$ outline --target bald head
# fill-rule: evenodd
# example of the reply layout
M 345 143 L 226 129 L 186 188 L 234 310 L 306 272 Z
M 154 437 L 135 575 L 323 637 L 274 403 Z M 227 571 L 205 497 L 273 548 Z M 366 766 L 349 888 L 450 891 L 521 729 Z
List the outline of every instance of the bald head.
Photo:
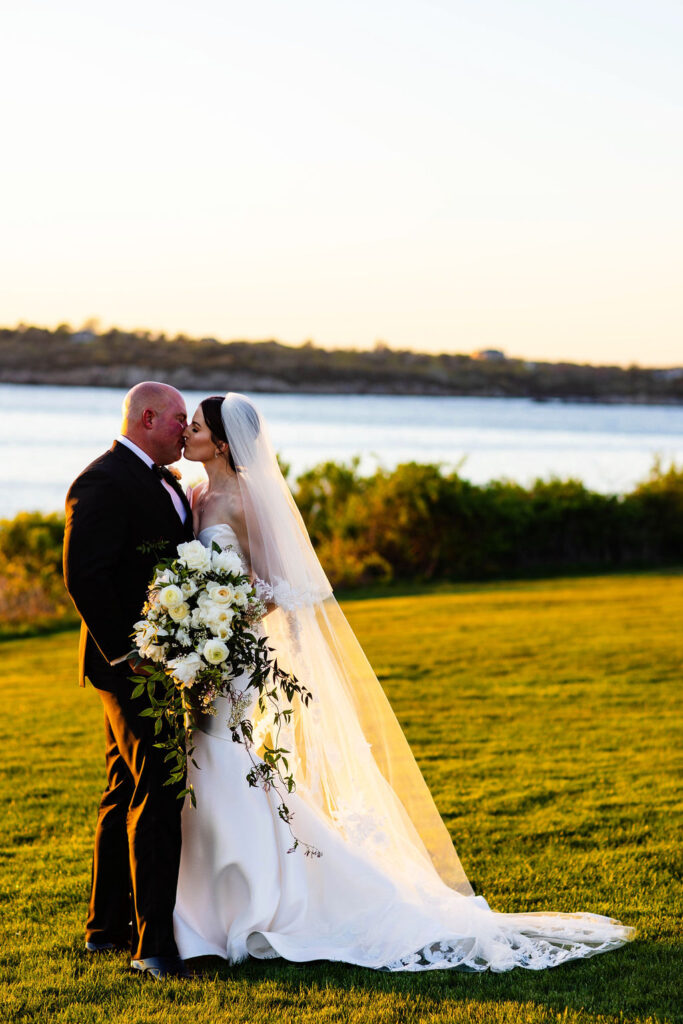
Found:
M 142 449 L 156 462 L 163 465 L 177 461 L 182 454 L 183 434 L 186 424 L 186 410 L 183 398 L 175 388 L 160 382 L 146 381 L 136 385 L 125 396 L 122 408 L 122 433 Z
M 182 397 L 178 391 L 169 385 L 160 382 L 146 381 L 134 386 L 125 396 L 122 407 L 122 433 L 126 435 L 129 426 L 135 427 L 141 420 L 146 409 L 152 409 L 158 413 L 166 409 L 171 400 L 182 401 Z

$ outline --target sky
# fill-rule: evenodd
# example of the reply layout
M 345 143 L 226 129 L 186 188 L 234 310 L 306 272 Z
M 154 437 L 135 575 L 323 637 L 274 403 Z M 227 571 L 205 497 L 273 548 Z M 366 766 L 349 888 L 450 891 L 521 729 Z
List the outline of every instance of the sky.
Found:
M 310 340 L 324 347 L 372 347 L 380 340 L 393 347 L 461 353 L 491 347 L 528 358 L 654 365 L 683 365 L 683 123 L 683 6 L 679 0 L 416 0 L 119 0 L 113 5 L 83 0 L 4 0 L 0 10 L 0 146 L 0 325 L 81 323 L 93 316 L 106 325 L 229 339 L 276 339 L 294 345 Z

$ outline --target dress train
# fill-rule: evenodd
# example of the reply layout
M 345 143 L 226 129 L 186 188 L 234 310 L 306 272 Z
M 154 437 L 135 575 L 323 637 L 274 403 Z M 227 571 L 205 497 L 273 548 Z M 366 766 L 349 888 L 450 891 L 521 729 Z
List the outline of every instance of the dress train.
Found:
M 446 968 L 501 972 L 517 967 L 539 970 L 617 948 L 632 938 L 635 931 L 610 918 L 588 913 L 552 913 L 502 914 L 491 910 L 482 896 L 464 895 L 447 886 L 433 868 L 417 864 L 408 879 L 404 870 L 399 877 L 372 844 L 373 837 L 360 835 L 357 844 L 337 830 L 318 811 L 315 800 L 301 787 L 287 799 L 297 837 L 323 851 L 320 858 L 287 852 L 293 842 L 287 825 L 277 815 L 277 794 L 249 787 L 246 776 L 251 764 L 245 746 L 232 741 L 227 725 L 230 703 L 220 698 L 216 716 L 207 716 L 194 735 L 196 768 L 190 766 L 189 777 L 197 795 L 196 809 L 187 800 L 182 815 L 183 840 L 174 924 L 179 953 L 184 959 L 214 954 L 236 964 L 248 956 L 266 959 L 278 956 L 297 962 L 323 959 L 390 971 L 419 971 Z M 205 544 L 219 536 L 224 543 L 226 526 L 208 528 L 199 535 Z M 359 829 L 368 827 L 360 818 Z

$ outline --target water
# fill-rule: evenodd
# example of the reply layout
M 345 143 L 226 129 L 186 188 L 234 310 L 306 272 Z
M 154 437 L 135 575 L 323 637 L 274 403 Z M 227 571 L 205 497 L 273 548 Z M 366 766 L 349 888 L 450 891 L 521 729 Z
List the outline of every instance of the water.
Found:
M 369 472 L 379 464 L 390 468 L 403 461 L 441 462 L 475 483 L 506 477 L 526 485 L 538 477 L 579 478 L 594 491 L 624 493 L 647 476 L 656 456 L 683 464 L 683 407 L 541 403 L 520 399 L 390 396 L 261 395 L 253 396 L 269 424 L 274 446 L 291 466 L 293 476 L 323 460 L 346 460 L 359 454 L 362 471 Z M 25 386 L 1 384 L 0 404 L 6 432 L 0 451 L 0 517 L 9 517 L 21 510 L 62 510 L 68 484 L 92 459 L 108 448 L 119 429 L 122 389 Z M 187 483 L 198 480 L 202 467 L 184 462 L 178 464 Z M 204 394 L 186 392 L 189 414 Z

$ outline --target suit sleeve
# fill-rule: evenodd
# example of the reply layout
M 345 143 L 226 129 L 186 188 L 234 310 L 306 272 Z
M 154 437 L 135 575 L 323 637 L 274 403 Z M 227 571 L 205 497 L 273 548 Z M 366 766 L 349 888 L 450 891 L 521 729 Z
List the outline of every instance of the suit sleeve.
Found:
M 131 649 L 130 624 L 123 615 L 117 589 L 117 569 L 125 556 L 128 535 L 127 517 L 121 506 L 121 495 L 113 481 L 103 472 L 93 470 L 85 473 L 74 482 L 67 497 L 64 548 L 64 578 L 67 589 L 88 630 L 104 657 L 110 664 L 121 658 Z

